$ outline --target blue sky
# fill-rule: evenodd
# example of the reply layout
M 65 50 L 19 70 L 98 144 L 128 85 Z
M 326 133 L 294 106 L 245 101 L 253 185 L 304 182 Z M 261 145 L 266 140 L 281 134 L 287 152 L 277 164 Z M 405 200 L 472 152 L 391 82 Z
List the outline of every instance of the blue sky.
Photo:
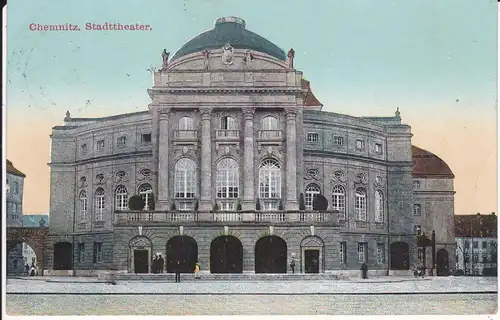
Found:
M 325 105 L 324 110 L 360 116 L 391 116 L 399 105 L 404 121 L 410 123 L 422 140 L 430 121 L 446 123 L 446 130 L 454 133 L 449 137 L 474 134 L 486 135 L 474 129 L 460 132 L 473 123 L 496 130 L 497 21 L 496 1 L 476 0 L 444 0 L 394 1 L 382 0 L 308 1 L 260 0 L 246 1 L 224 0 L 146 0 L 138 1 L 94 0 L 77 1 L 59 0 L 18 0 L 8 5 L 8 99 L 7 128 L 16 126 L 28 115 L 46 119 L 51 126 L 60 124 L 68 108 L 74 117 L 91 117 L 146 110 L 150 101 L 146 91 L 153 83 L 148 68 L 161 65 L 161 52 L 165 48 L 172 54 L 191 38 L 204 31 L 212 28 L 216 19 L 223 16 L 239 16 L 245 20 L 247 28 L 275 43 L 286 51 L 293 47 L 296 53 L 295 65 L 311 83 L 314 94 Z M 36 32 L 29 30 L 29 23 L 52 24 L 76 23 L 83 29 L 86 22 L 102 23 L 109 22 L 150 24 L 153 31 L 122 32 L 118 31 Z M 431 150 L 453 162 L 453 152 L 446 145 L 454 142 L 446 135 Z M 472 153 L 477 157 L 491 156 L 492 140 Z M 484 182 L 484 188 L 496 188 L 496 178 Z M 7 137 L 7 144 L 17 143 L 15 137 Z M 486 207 L 496 210 L 495 200 Z

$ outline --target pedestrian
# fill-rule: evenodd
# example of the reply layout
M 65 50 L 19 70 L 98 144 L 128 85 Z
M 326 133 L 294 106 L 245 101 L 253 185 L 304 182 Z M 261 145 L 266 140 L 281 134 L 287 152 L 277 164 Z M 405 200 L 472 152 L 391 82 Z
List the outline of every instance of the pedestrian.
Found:
M 152 273 L 155 274 L 157 273 L 158 269 L 159 260 L 158 259 L 158 255 L 155 255 L 155 258 L 153 259 L 152 266 Z
M 29 263 L 26 263 L 25 268 L 25 272 L 27 276 L 29 276 L 29 272 L 30 268 L 28 264 Z
M 180 260 L 177 260 L 176 265 L 176 269 L 175 280 L 176 284 L 178 281 L 180 284 L 180 273 L 181 269 L 180 271 L 181 264 Z
M 295 260 L 296 259 L 292 258 L 290 265 L 293 275 L 294 274 L 295 268 Z
M 198 263 L 196 263 L 195 268 L 195 279 L 200 279 L 199 270 L 200 272 L 200 264 Z
M 35 276 L 36 274 L 36 269 L 34 265 L 32 265 L 30 271 L 30 276 Z
M 164 260 L 161 255 L 161 252 L 159 255 L 159 273 L 163 273 L 164 269 Z
M 369 278 L 367 277 L 368 267 L 366 263 L 363 263 L 361 267 L 362 274 L 362 278 L 365 279 Z

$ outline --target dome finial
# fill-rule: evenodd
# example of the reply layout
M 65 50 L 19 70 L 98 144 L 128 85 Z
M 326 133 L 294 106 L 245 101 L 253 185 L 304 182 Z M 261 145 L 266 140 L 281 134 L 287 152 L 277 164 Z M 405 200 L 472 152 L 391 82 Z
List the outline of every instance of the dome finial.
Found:
M 399 107 L 398 105 L 396 112 L 395 113 L 396 118 L 400 118 L 400 114 Z
M 226 23 L 235 23 L 241 25 L 244 29 L 246 24 L 244 20 L 238 17 L 232 16 L 228 17 L 222 17 L 216 20 L 215 24 L 216 28 L 219 24 Z

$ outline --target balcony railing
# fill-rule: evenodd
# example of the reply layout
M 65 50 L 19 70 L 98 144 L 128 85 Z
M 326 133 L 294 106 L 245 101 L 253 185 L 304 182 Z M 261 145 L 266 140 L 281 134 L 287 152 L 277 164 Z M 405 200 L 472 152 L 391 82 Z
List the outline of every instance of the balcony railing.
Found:
M 175 130 L 174 133 L 174 138 L 177 140 L 192 140 L 197 139 L 197 130 Z
M 114 225 L 132 225 L 153 223 L 174 223 L 220 222 L 229 223 L 247 222 L 284 223 L 337 223 L 337 217 L 336 213 L 329 211 L 322 212 L 276 211 L 221 211 L 213 212 L 188 210 L 184 211 L 180 210 L 174 211 L 116 211 L 114 214 Z
M 283 138 L 283 134 L 282 130 L 258 130 L 258 139 L 261 140 L 282 140 Z
M 219 139 L 226 140 L 239 139 L 240 130 L 216 130 L 216 138 Z

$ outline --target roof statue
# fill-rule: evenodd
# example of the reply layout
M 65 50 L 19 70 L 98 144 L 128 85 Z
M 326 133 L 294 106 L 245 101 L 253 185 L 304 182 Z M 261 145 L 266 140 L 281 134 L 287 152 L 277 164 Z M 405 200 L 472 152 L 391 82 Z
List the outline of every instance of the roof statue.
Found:
M 288 52 L 287 56 L 288 58 L 288 67 L 291 69 L 293 69 L 293 63 L 295 52 L 292 47 Z
M 253 60 L 253 56 L 251 52 L 251 50 L 247 49 L 245 52 L 245 57 L 244 55 L 243 59 L 247 66 L 250 65 L 251 61 Z
M 401 118 L 400 115 L 399 107 L 397 107 L 397 109 L 395 113 L 396 118 L 400 118 L 399 119 Z
M 66 111 L 66 117 L 65 115 L 64 121 L 68 121 L 72 119 L 71 118 L 69 110 Z
M 207 49 L 206 48 L 203 52 L 204 60 L 204 68 L 205 70 L 209 70 L 209 59 L 210 51 Z
M 162 71 L 167 69 L 168 64 L 168 60 L 170 53 L 165 51 L 167 50 L 165 48 L 162 53 L 162 58 L 163 62 L 161 70 L 162 70 Z
M 233 63 L 233 57 L 234 49 L 228 42 L 223 48 L 222 59 L 222 63 L 226 65 L 229 65 Z
M 44 227 L 45 225 L 45 220 L 43 218 L 42 216 L 39 222 L 40 227 Z

